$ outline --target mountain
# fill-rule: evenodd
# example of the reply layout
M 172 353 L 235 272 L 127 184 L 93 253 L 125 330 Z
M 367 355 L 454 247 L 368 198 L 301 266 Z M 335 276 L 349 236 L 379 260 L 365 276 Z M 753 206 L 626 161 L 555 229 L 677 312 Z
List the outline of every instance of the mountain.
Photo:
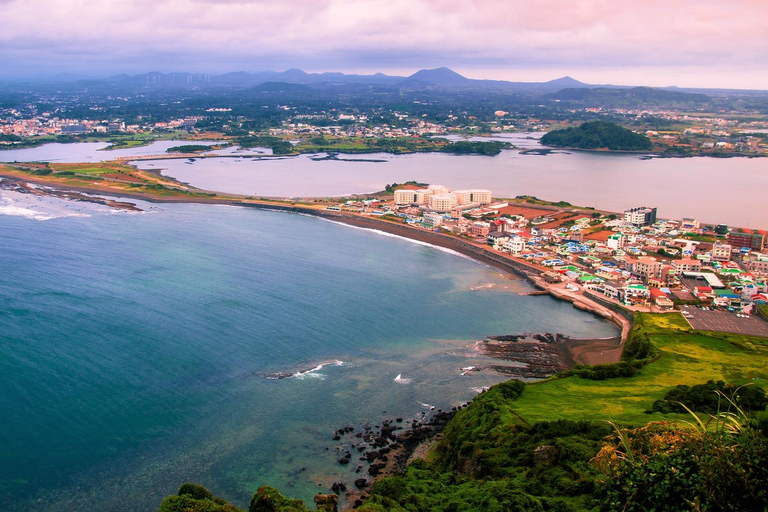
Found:
M 475 81 L 467 78 L 446 67 L 420 70 L 397 84 L 400 86 L 410 87 L 415 86 L 437 86 L 441 87 L 460 86 L 469 86 Z
M 572 88 L 584 88 L 595 87 L 576 80 L 569 76 L 565 76 L 557 79 L 542 83 L 542 85 L 559 89 Z

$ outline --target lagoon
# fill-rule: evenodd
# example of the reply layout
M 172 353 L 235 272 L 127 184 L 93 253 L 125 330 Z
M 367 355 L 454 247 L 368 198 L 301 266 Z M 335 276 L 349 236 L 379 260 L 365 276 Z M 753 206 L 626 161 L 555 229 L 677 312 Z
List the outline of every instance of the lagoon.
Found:
M 138 167 L 160 171 L 182 181 L 207 190 L 261 197 L 307 197 L 347 195 L 380 191 L 389 183 L 413 180 L 458 188 L 489 188 L 497 198 L 531 195 L 550 201 L 561 201 L 613 211 L 644 205 L 658 207 L 660 217 L 677 219 L 692 217 L 704 222 L 759 229 L 768 228 L 768 208 L 764 207 L 768 188 L 768 158 L 646 158 L 633 154 L 613 154 L 559 150 L 546 155 L 525 154 L 517 150 L 506 150 L 494 157 L 449 155 L 444 153 L 340 155 L 334 160 L 316 160 L 326 155 L 260 158 L 271 151 L 263 148 L 244 151 L 233 147 L 220 151 L 229 158 L 141 161 Z M 51 144 L 32 149 L 0 151 L 0 161 L 28 161 L 47 160 L 65 162 L 101 161 L 121 157 L 163 154 L 169 146 L 192 143 L 188 141 L 158 141 L 146 147 L 111 151 L 99 151 L 106 143 L 80 144 Z M 540 148 L 539 139 L 543 133 L 502 134 L 492 137 L 476 137 L 472 140 L 505 140 L 523 149 Z

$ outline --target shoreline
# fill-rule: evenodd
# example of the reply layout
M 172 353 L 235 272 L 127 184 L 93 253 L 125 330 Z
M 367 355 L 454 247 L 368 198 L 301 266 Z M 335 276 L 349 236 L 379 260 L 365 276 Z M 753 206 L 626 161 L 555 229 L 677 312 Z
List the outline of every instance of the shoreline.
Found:
M 589 347 L 583 347 L 573 358 L 580 364 L 594 364 L 618 362 L 623 346 L 627 339 L 631 324 L 628 319 L 605 305 L 584 295 L 572 293 L 559 286 L 545 282 L 541 276 L 545 270 L 479 244 L 453 236 L 380 219 L 351 213 L 326 210 L 324 206 L 300 203 L 290 204 L 246 199 L 232 195 L 209 197 L 160 197 L 151 194 L 126 192 L 105 187 L 73 187 L 41 179 L 0 173 L 0 178 L 42 185 L 60 192 L 66 190 L 90 194 L 99 194 L 119 198 L 134 199 L 158 204 L 167 203 L 216 204 L 304 214 L 360 228 L 375 230 L 448 249 L 480 262 L 525 279 L 535 287 L 555 299 L 572 303 L 573 307 L 590 313 L 614 324 L 620 332 L 620 343 L 616 350 L 619 354 L 605 355 L 601 358 L 590 355 Z

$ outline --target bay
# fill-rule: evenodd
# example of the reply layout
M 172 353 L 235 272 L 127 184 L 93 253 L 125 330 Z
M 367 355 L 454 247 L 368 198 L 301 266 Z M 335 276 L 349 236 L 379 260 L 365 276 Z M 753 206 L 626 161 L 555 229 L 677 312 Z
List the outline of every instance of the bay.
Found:
M 61 206 L 29 204 L 5 193 L 0 218 L 0 451 L 0 509 L 57 511 L 156 510 L 162 498 L 186 481 L 195 481 L 242 506 L 259 485 L 275 485 L 291 496 L 308 500 L 336 480 L 353 481 L 355 468 L 339 466 L 331 432 L 344 425 L 374 424 L 386 417 L 418 418 L 432 406 L 446 409 L 469 400 L 480 389 L 504 378 L 486 374 L 460 375 L 460 368 L 473 363 L 472 341 L 490 334 L 548 331 L 583 337 L 613 336 L 614 326 L 548 297 L 519 296 L 531 287 L 465 257 L 426 245 L 305 216 L 213 205 L 141 205 L 147 213 L 133 214 L 83 206 L 75 212 Z M 276 372 L 295 373 L 293 378 L 270 380 L 264 376 Z M 394 382 L 397 374 L 411 380 L 407 385 Z M 21 211 L 46 210 L 35 216 Z

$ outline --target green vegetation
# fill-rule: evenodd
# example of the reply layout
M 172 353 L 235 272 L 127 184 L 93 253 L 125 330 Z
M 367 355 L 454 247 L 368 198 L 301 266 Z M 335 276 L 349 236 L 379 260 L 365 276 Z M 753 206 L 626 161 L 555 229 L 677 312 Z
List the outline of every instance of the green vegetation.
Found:
M 266 147 L 271 149 L 273 153 L 277 155 L 284 154 L 290 154 L 294 152 L 292 144 L 288 141 L 274 136 L 253 136 L 249 135 L 235 138 L 234 141 L 243 148 Z
M 705 384 L 700 384 L 691 386 L 685 385 L 680 385 L 667 392 L 663 400 L 657 400 L 653 405 L 649 413 L 655 412 L 668 413 L 672 412 L 685 413 L 687 408 L 695 412 L 701 412 L 714 415 L 731 408 L 731 404 L 721 398 L 724 396 L 733 397 L 734 405 L 746 412 L 761 411 L 765 409 L 768 404 L 765 389 L 753 386 L 746 386 L 738 388 L 722 381 L 714 381 L 710 380 Z
M 692 330 L 680 314 L 642 314 L 637 314 L 619 363 L 575 368 L 542 382 L 507 381 L 479 394 L 468 407 L 458 411 L 427 458 L 413 462 L 404 473 L 378 479 L 360 512 L 492 511 L 520 511 L 765 510 L 768 505 L 768 415 L 765 388 L 768 377 L 768 339 Z M 305 510 L 279 496 L 280 508 L 257 510 Z M 703 377 L 717 379 L 703 383 Z
M 187 483 L 182 485 L 177 494 L 166 497 L 161 504 L 159 512 L 244 512 L 243 510 L 221 498 L 216 497 L 206 488 L 197 484 Z M 268 486 L 261 486 L 252 497 L 249 504 L 248 512 L 309 512 L 303 501 L 286 498 L 275 488 Z M 319 494 L 314 498 L 318 511 L 331 512 L 336 510 L 337 499 L 336 495 L 325 495 Z
M 166 152 L 171 153 L 190 153 L 207 152 L 213 150 L 213 146 L 209 145 L 183 145 L 179 146 L 174 146 L 167 149 Z
M 442 151 L 455 154 L 477 154 L 491 156 L 498 155 L 501 151 L 502 147 L 505 147 L 505 144 L 498 142 L 483 142 L 459 141 L 448 145 L 443 148 Z
M 648 151 L 652 149 L 652 143 L 647 137 L 636 133 L 610 122 L 600 121 L 592 121 L 584 123 L 577 127 L 551 131 L 542 137 L 541 143 L 549 146 L 585 149 L 601 149 L 631 151 L 637 151 L 641 150 Z
M 404 186 L 411 185 L 421 187 L 426 187 L 429 185 L 425 183 L 420 183 L 416 181 L 411 180 L 406 182 L 402 184 L 395 183 L 387 184 L 385 188 L 385 192 L 392 193 L 397 190 Z

